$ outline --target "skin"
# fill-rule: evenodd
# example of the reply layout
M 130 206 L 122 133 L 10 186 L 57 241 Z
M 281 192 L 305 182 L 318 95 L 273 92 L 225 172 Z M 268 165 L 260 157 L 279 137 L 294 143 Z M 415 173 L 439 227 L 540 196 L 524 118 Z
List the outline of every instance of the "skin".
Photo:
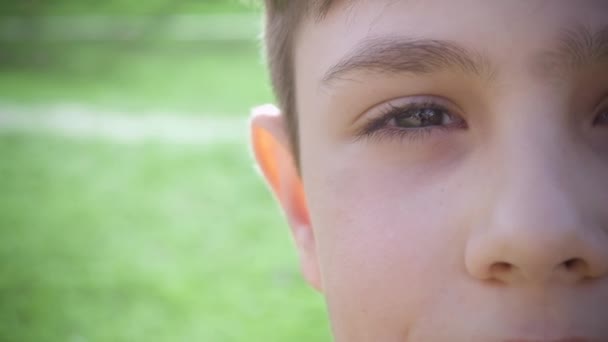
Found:
M 305 20 L 296 39 L 295 59 L 301 171 L 295 168 L 283 117 L 273 105 L 255 109 L 252 121 L 252 143 L 259 166 L 287 216 L 298 249 L 304 277 L 325 296 L 335 341 L 565 341 L 608 341 L 608 161 L 608 59 L 605 54 L 569 64 L 553 58 L 560 49 L 559 36 L 574 27 L 598 32 L 608 24 L 607 1 L 547 1 L 428 0 L 422 1 L 361 1 L 335 5 L 323 20 Z M 326 74 L 364 42 L 379 37 L 421 38 L 453 42 L 480 58 L 477 73 L 453 65 L 422 72 L 359 68 L 339 72 L 329 81 Z M 371 136 L 360 133 L 372 121 L 386 114 L 386 106 L 398 106 L 422 99 L 447 107 L 453 124 L 424 130 L 396 125 L 396 120 L 383 121 L 391 129 L 382 128 Z

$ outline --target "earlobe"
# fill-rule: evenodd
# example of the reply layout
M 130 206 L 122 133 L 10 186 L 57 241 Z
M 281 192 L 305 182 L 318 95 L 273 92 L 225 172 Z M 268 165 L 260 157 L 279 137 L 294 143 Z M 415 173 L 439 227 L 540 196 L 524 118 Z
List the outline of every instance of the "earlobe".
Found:
M 268 184 L 282 208 L 286 216 L 299 252 L 302 272 L 307 281 L 317 290 L 321 291 L 321 279 L 317 259 L 316 246 L 302 182 L 294 161 L 294 157 L 289 146 L 289 138 L 284 119 L 276 107 L 269 105 L 253 109 L 251 121 L 251 143 L 257 163 Z

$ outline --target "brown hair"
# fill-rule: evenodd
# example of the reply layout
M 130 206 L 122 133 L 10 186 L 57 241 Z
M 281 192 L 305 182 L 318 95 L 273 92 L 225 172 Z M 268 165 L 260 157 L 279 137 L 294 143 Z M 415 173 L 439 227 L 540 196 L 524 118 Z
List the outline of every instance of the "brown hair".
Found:
M 265 30 L 264 35 L 266 55 L 272 84 L 280 109 L 285 116 L 291 145 L 290 147 L 295 157 L 295 162 L 299 165 L 298 121 L 296 110 L 294 60 L 293 55 L 295 35 L 303 19 L 312 16 L 319 19 L 328 11 L 334 0 L 265 0 Z

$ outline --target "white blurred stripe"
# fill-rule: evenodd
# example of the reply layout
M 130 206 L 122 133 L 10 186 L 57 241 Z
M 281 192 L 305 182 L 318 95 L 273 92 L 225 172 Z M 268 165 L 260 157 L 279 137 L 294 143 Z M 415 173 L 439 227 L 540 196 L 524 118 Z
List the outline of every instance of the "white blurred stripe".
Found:
M 164 113 L 127 113 L 100 111 L 82 106 L 72 105 L 62 105 L 31 107 L 13 106 L 0 104 L 0 134 L 10 132 L 37 134 L 42 133 L 80 139 L 104 139 L 113 142 L 132 144 L 151 142 L 156 142 L 170 144 L 179 144 L 198 145 L 244 143 L 247 138 L 247 118 L 227 118 Z
M 37 40 L 56 41 L 113 41 L 145 39 L 149 35 L 153 38 L 180 41 L 208 41 L 253 40 L 257 39 L 261 30 L 261 17 L 256 14 L 246 14 L 206 15 L 129 16 L 43 16 L 30 18 L 18 17 L 0 17 L 0 40 L 9 41 Z

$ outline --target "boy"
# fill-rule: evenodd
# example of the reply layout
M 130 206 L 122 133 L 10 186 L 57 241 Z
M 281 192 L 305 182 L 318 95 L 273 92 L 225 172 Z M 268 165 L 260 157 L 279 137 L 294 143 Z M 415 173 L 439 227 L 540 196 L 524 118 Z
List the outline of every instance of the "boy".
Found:
M 414 0 L 292 1 L 266 0 L 266 40 L 272 79 L 282 112 L 270 105 L 256 109 L 252 119 L 252 144 L 260 168 L 286 214 L 300 254 L 302 272 L 308 282 L 325 295 L 335 341 L 608 341 L 608 60 L 608 0 Z

